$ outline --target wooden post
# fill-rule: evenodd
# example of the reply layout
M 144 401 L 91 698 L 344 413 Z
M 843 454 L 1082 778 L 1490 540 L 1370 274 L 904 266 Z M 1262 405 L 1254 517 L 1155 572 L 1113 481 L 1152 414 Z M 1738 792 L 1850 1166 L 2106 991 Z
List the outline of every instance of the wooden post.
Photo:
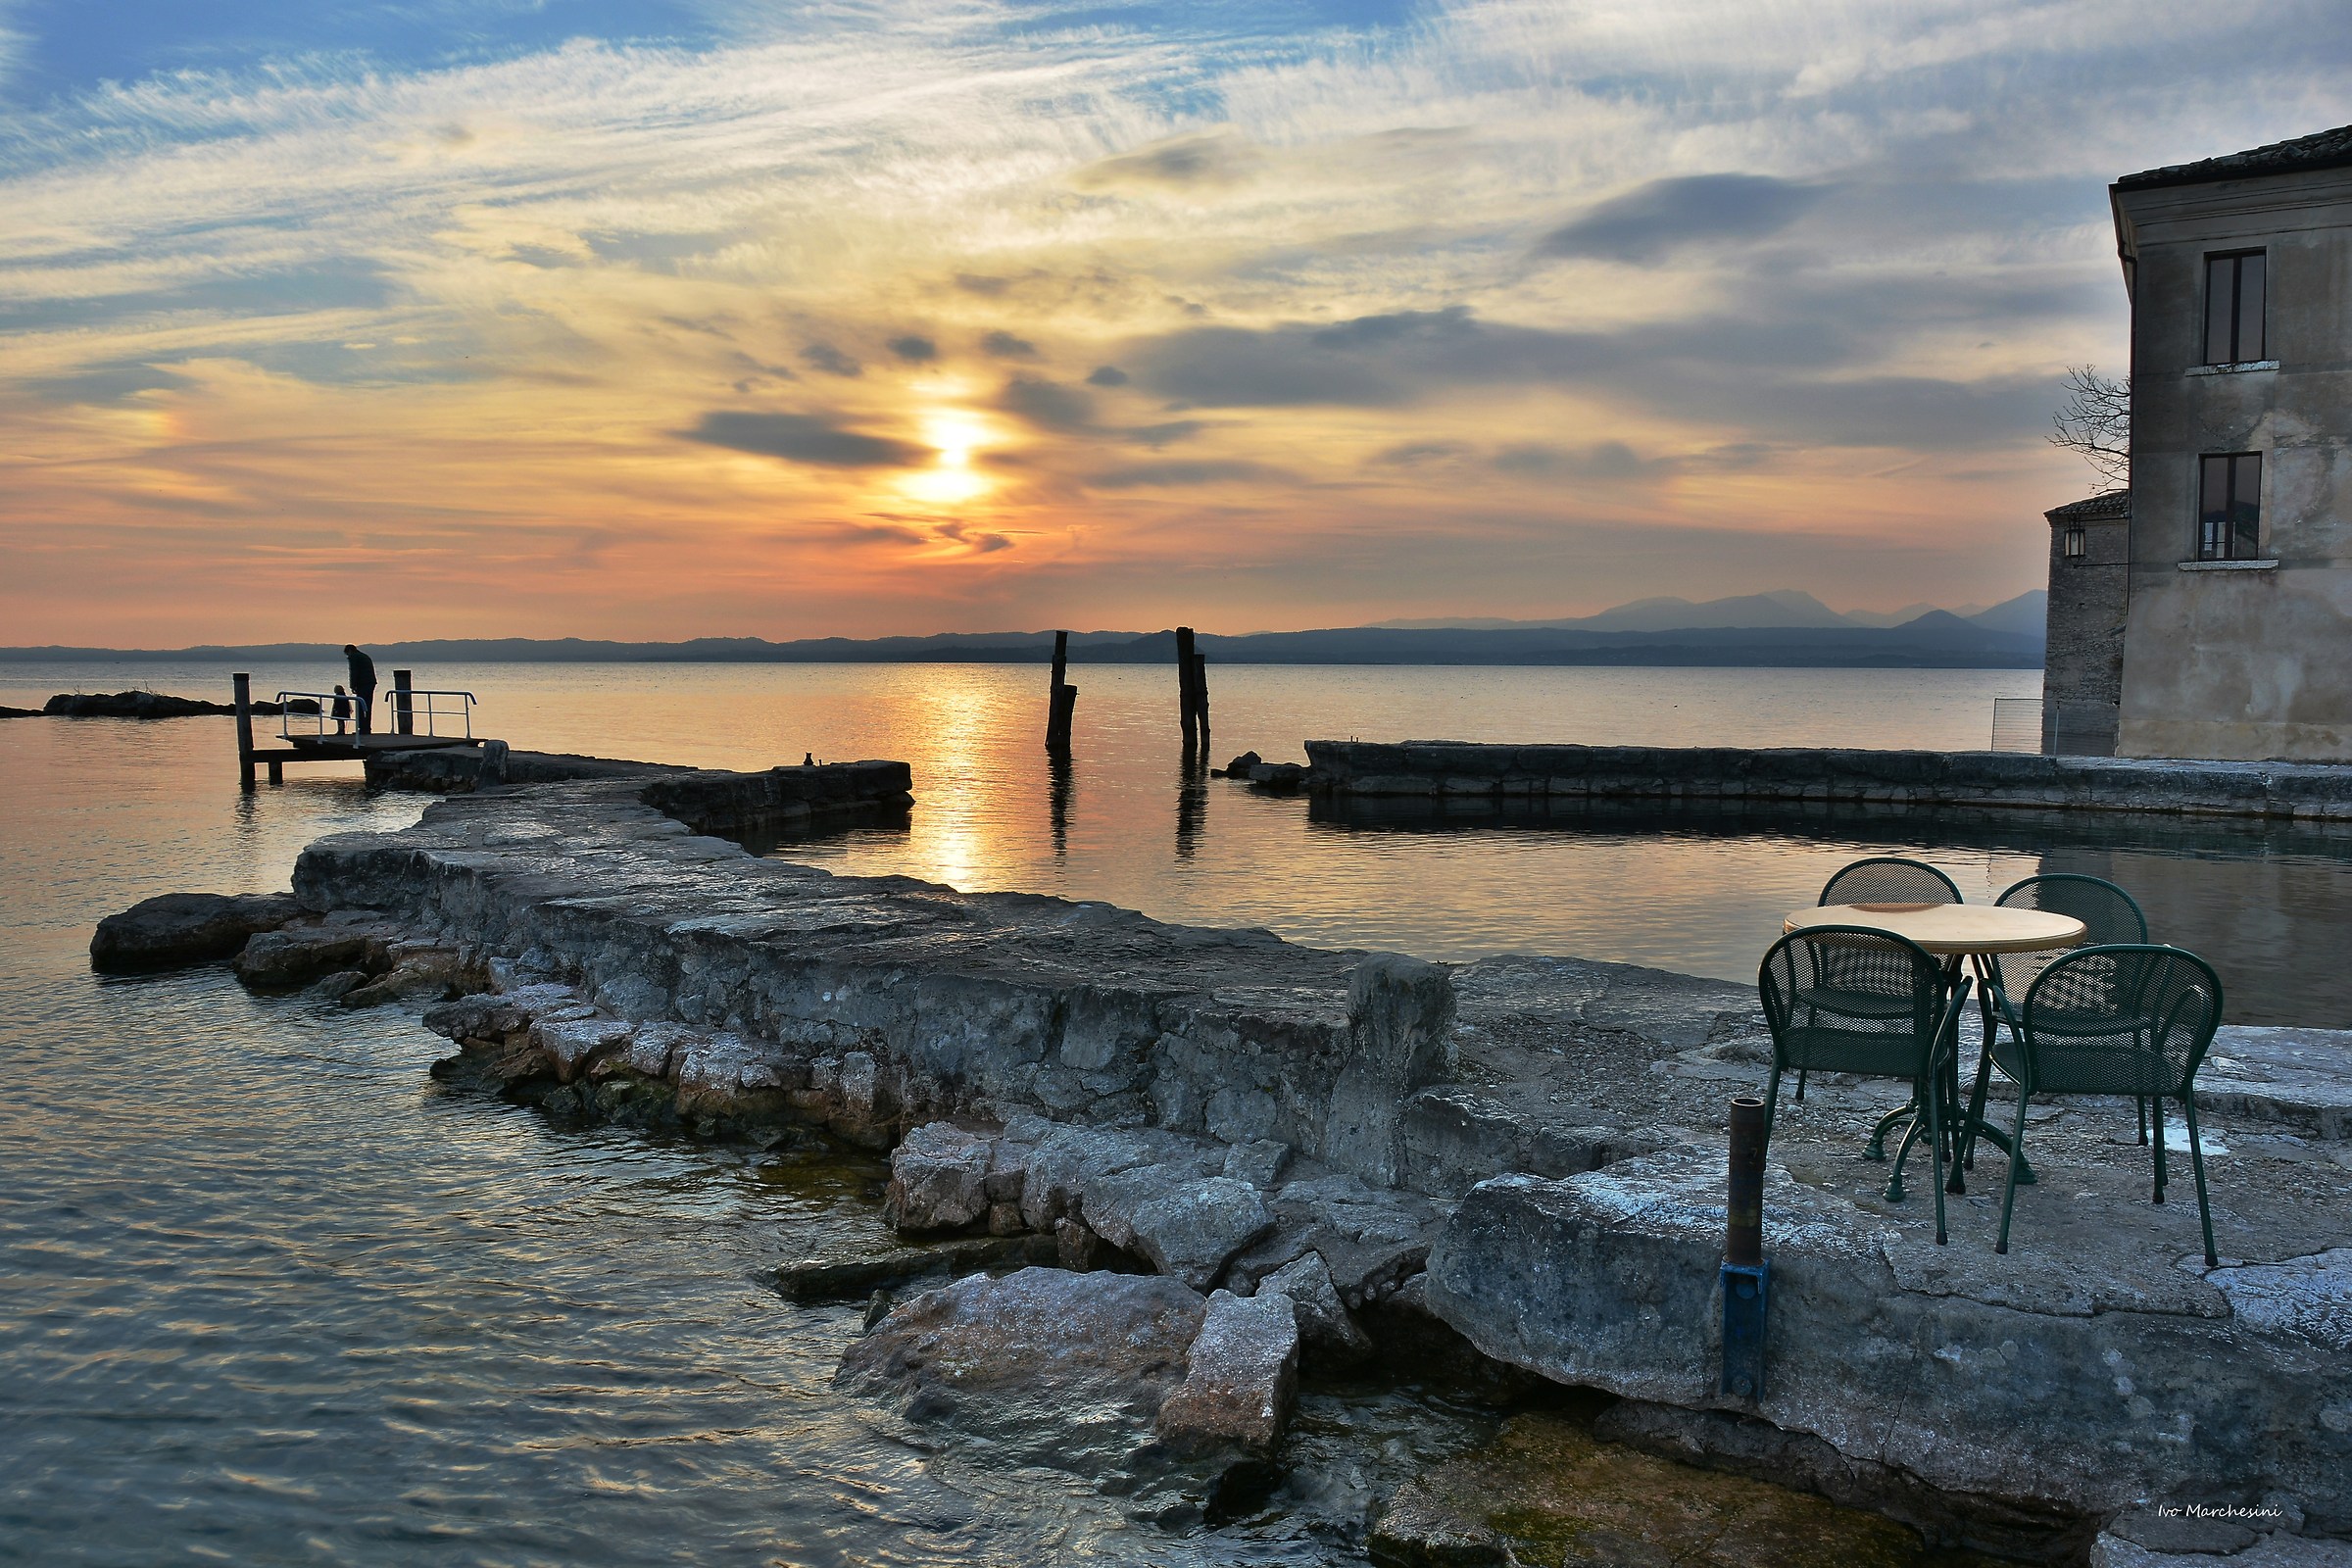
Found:
M 250 794 L 257 789 L 252 726 L 250 673 L 240 672 L 231 674 L 239 760 L 241 790 Z
M 1056 630 L 1050 693 L 1049 718 L 1046 737 L 1046 748 L 1052 755 L 1066 756 L 1070 748 L 1071 724 L 1078 689 L 1066 681 L 1068 632 Z
M 1183 734 L 1183 747 L 1189 753 L 1199 749 L 1200 739 L 1197 732 L 1197 714 L 1194 697 L 1194 679 L 1198 668 L 1194 629 L 1188 626 L 1179 626 L 1175 631 L 1179 693 L 1180 722 Z
M 411 693 L 413 685 L 413 670 L 397 669 L 393 672 L 395 731 L 403 735 L 414 734 L 414 716 Z
M 1205 750 L 1210 743 L 1209 699 L 1205 672 L 1205 654 L 1196 652 L 1192 657 L 1192 693 L 1197 719 L 1200 747 Z

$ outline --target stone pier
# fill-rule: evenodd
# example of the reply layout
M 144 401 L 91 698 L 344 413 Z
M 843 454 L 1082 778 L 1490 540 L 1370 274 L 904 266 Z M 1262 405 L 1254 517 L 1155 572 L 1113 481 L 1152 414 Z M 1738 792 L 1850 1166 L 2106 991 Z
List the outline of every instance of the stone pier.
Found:
M 1393 955 L 1308 950 L 1261 932 L 1173 926 L 1104 905 L 823 872 L 697 830 L 904 796 L 904 767 L 864 763 L 865 771 L 591 778 L 451 795 L 407 831 L 323 838 L 301 856 L 290 900 L 150 905 L 110 920 L 93 956 L 112 968 L 227 952 L 249 985 L 324 987 L 348 1004 L 414 1000 L 463 1049 L 435 1072 L 501 1087 L 553 1112 L 709 1133 L 802 1121 L 895 1154 L 891 1211 L 909 1239 L 901 1278 L 984 1258 L 1157 1271 L 1203 1302 L 1283 1294 L 1293 1308 L 1235 1340 L 1236 1384 L 1193 1398 L 1261 1448 L 1295 1352 L 1312 1369 L 1361 1359 L 1368 1330 L 1407 1322 L 1530 1374 L 1621 1396 L 1609 1418 L 1622 1440 L 1873 1505 L 1939 1539 L 2061 1558 L 2112 1523 L 2119 1562 L 2167 1536 L 2161 1508 L 2234 1508 L 2259 1522 L 2230 1540 L 2336 1552 L 2352 1519 L 2352 1036 L 2316 1029 L 2228 1029 L 2202 1081 L 2220 1268 L 2205 1269 L 2183 1150 L 2166 1204 L 2152 1205 L 2129 1101 L 2035 1106 L 2028 1136 L 2040 1183 L 2021 1190 L 2011 1254 L 1990 1251 L 2002 1157 L 1987 1149 L 1951 1205 L 1951 1246 L 1934 1246 L 1925 1171 L 1897 1203 L 1861 1145 L 1901 1086 L 1823 1075 L 1780 1108 L 1764 1199 L 1774 1284 L 1763 1396 L 1746 1402 L 1715 1395 L 1725 1099 L 1761 1088 L 1770 1052 L 1749 988 L 1628 966 L 1519 955 L 1449 967 Z

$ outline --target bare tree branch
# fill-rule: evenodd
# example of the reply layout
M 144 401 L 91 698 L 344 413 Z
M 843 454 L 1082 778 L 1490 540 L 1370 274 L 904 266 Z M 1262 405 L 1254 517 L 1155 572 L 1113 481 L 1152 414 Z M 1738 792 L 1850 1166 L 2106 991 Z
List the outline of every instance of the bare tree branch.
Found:
M 2101 376 L 2091 365 L 2069 368 L 2065 379 L 2067 399 L 2053 418 L 2052 444 L 2081 456 L 2099 474 L 2103 488 L 2125 488 L 2130 484 L 2130 383 Z

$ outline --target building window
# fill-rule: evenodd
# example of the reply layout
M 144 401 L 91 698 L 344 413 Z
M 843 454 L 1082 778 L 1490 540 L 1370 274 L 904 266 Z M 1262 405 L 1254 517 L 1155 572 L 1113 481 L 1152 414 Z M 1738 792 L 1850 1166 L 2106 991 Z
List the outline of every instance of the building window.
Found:
M 2266 360 L 2266 259 L 2263 251 L 2207 256 L 2205 363 L 2215 365 L 2250 363 Z
M 2062 557 L 2069 561 L 2082 561 L 2086 555 L 2086 529 L 2080 526 L 2072 526 L 2063 530 L 2061 540 Z
M 2200 560 L 2243 560 L 2260 558 L 2260 514 L 2262 456 L 2257 453 L 2201 456 L 2199 517 L 2197 555 Z

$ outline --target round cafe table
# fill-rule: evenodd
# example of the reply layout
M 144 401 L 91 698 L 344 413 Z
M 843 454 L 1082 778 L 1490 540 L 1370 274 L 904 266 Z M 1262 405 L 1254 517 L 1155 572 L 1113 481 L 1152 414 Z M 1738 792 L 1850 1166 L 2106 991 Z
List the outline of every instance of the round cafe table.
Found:
M 1949 904 L 1866 904 L 1807 906 L 1790 912 L 1784 921 L 1785 935 L 1822 926 L 1865 927 L 1904 937 L 1928 953 L 1943 957 L 1947 989 L 1959 985 L 1963 960 L 1973 963 L 1981 986 L 1990 987 L 1990 956 L 2060 950 L 2080 945 L 2088 930 L 2082 920 L 2053 911 L 1986 905 Z M 1902 1156 L 1921 1128 L 1915 1102 L 1881 1119 L 1868 1146 L 1873 1157 L 1884 1157 L 1885 1138 L 1893 1125 L 1907 1120 L 1913 1123 L 1899 1151 L 1887 1197 L 1900 1197 Z M 1945 1123 L 1957 1127 L 1954 1151 L 1966 1146 L 1968 1128 L 1959 1125 L 1957 1043 L 1955 1039 L 1945 1086 L 1954 1113 Z M 1950 1163 L 1945 1192 L 1962 1194 L 1966 1187 L 1957 1157 Z M 1986 1123 L 1974 1130 L 2005 1152 L 2011 1152 L 2007 1137 Z M 1989 1050 L 1994 1022 L 1987 989 L 1983 1010 L 1985 1049 Z M 2034 1178 L 2022 1168 L 2018 1180 L 2030 1184 Z
M 1784 923 L 1785 934 L 1824 925 L 1863 926 L 1905 937 L 1926 951 L 1947 958 L 1947 972 L 1957 975 L 1957 958 L 2064 949 L 2079 945 L 2087 929 L 2081 919 L 2047 910 L 1966 904 L 1874 904 L 1809 906 L 1789 912 Z

